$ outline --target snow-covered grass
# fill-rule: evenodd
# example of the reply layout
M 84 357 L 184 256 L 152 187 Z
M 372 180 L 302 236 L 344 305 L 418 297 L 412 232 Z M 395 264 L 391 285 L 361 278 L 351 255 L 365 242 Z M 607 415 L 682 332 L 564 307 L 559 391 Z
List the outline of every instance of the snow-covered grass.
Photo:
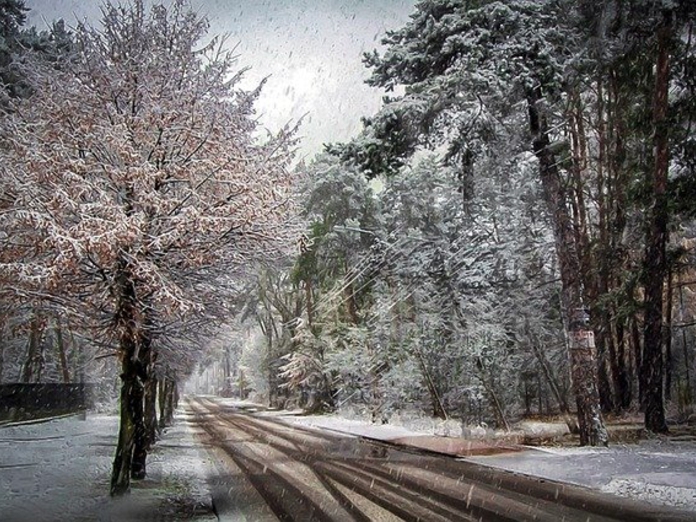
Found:
M 121 521 L 134 520 L 175 520 L 201 514 L 199 520 L 216 520 L 211 511 L 202 455 L 185 420 L 179 415 L 176 425 L 167 431 L 148 459 L 148 478 L 133 483 L 132 494 L 120 499 L 112 499 L 108 496 L 111 465 L 115 446 L 118 422 L 115 415 L 88 414 L 84 421 L 78 416 L 38 423 L 4 427 L 0 429 L 0 519 L 4 522 Z

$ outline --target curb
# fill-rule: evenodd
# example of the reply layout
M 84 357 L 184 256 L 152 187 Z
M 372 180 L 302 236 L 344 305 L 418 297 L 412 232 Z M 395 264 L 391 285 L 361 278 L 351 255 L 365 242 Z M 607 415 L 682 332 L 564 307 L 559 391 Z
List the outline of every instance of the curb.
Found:
M 65 414 L 54 416 L 35 419 L 30 419 L 22 421 L 8 421 L 0 422 L 0 429 L 8 427 L 13 427 L 18 426 L 39 424 L 49 422 L 54 420 L 58 420 L 76 416 L 80 416 L 84 421 L 86 418 L 87 411 L 85 410 L 82 411 Z

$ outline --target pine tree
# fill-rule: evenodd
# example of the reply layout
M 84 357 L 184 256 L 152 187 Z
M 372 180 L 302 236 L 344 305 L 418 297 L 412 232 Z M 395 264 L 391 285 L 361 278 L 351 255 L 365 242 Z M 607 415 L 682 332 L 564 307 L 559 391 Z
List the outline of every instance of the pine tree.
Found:
M 388 172 L 390 157 L 405 158 L 419 147 L 445 145 L 449 163 L 457 167 L 465 200 L 471 197 L 471 176 L 477 164 L 495 145 L 512 144 L 525 148 L 519 137 L 500 140 L 501 130 L 508 127 L 492 124 L 496 119 L 519 126 L 525 122 L 531 138 L 525 149 L 536 156 L 541 182 L 553 227 L 563 286 L 565 324 L 569 337 L 572 373 L 582 442 L 586 444 L 607 443 L 599 406 L 593 333 L 587 322 L 577 245 L 554 140 L 551 118 L 554 103 L 560 99 L 567 62 L 571 59 L 575 33 L 557 23 L 563 18 L 556 2 L 490 2 L 425 0 L 418 3 L 411 21 L 403 28 L 388 34 L 384 41 L 387 49 L 384 55 L 368 54 L 365 59 L 372 72 L 369 83 L 391 90 L 397 85 L 405 85 L 405 96 L 389 99 L 379 114 L 367 122 L 364 138 L 337 150 L 348 161 L 354 161 L 370 172 Z M 369 152 L 375 142 L 379 154 Z

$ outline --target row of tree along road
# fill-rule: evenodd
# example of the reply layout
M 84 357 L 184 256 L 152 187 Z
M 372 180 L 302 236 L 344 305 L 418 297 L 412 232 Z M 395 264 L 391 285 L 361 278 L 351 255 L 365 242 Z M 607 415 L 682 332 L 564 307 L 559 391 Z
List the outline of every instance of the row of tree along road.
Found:
M 60 23 L 44 35 L 20 31 L 26 9 L 20 0 L 2 4 L 3 29 L 16 43 L 4 70 L 25 88 L 6 91 L 0 134 L 3 170 L 1 186 L 2 294 L 3 320 L 33 325 L 34 345 L 41 352 L 44 326 L 57 316 L 82 338 L 100 343 L 102 350 L 96 357 L 115 357 L 120 378 L 120 429 L 111 482 L 112 495 L 128 492 L 131 476 L 143 477 L 146 450 L 153 438 L 143 420 L 155 412 L 157 381 L 164 390 L 192 370 L 199 342 L 227 312 L 228 296 L 240 272 L 256 259 L 274 257 L 292 232 L 291 176 L 287 171 L 293 132 L 287 128 L 261 143 L 257 138 L 253 106 L 259 91 L 241 91 L 233 57 L 220 39 L 205 40 L 208 23 L 181 0 L 148 8 L 138 0 L 123 6 L 105 4 L 100 28 L 80 23 L 68 34 Z M 34 35 L 37 45 L 31 51 L 21 43 Z

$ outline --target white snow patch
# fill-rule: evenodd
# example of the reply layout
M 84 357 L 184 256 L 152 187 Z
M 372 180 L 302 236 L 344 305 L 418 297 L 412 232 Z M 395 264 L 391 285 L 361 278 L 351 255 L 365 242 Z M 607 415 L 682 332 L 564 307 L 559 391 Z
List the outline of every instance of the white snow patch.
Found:
M 568 426 L 564 423 L 555 423 L 525 420 L 519 423 L 515 426 L 515 430 L 518 430 L 529 436 L 552 437 L 565 435 L 570 433 Z
M 118 420 L 112 416 L 97 415 L 88 417 L 88 422 L 72 417 L 36 424 L 26 424 L 0 428 L 0 500 L 3 521 L 12 522 L 30 520 L 34 522 L 75 519 L 104 512 L 111 502 L 108 496 L 109 478 Z
M 612 480 L 609 484 L 602 487 L 601 490 L 607 493 L 633 498 L 649 502 L 650 503 L 684 508 L 696 511 L 696 489 L 661 484 L 657 484 L 634 478 L 620 478 Z
M 42 522 L 104 520 L 129 520 L 148 512 L 158 514 L 163 501 L 174 492 L 178 497 L 199 503 L 209 502 L 205 473 L 199 451 L 186 423 L 180 418 L 157 445 L 148 458 L 148 476 L 139 487 L 136 483 L 131 494 L 121 499 L 109 498 L 109 483 L 118 427 L 118 419 L 115 415 L 89 414 L 84 421 L 77 417 L 58 419 L 42 423 L 0 427 L 0 519 L 4 522 Z
M 371 424 L 363 421 L 352 419 L 346 419 L 332 415 L 319 415 L 317 416 L 287 416 L 282 418 L 287 421 L 297 425 L 314 428 L 319 428 L 359 436 L 377 439 L 392 439 L 417 435 L 422 434 L 399 426 L 384 424 Z
M 658 505 L 667 505 L 696 511 L 696 442 L 642 441 L 636 445 L 611 445 L 607 447 L 540 447 L 516 454 L 470 457 L 466 460 L 539 477 L 586 486 L 613 494 L 645 501 Z
M 173 483 L 182 489 L 182 494 L 187 496 L 189 501 L 201 506 L 209 505 L 211 500 L 210 489 L 207 482 L 213 466 L 207 453 L 203 451 L 195 436 L 195 431 L 182 409 L 176 411 L 174 425 L 166 429 L 163 439 L 157 443 L 148 457 L 148 474 L 163 482 Z

